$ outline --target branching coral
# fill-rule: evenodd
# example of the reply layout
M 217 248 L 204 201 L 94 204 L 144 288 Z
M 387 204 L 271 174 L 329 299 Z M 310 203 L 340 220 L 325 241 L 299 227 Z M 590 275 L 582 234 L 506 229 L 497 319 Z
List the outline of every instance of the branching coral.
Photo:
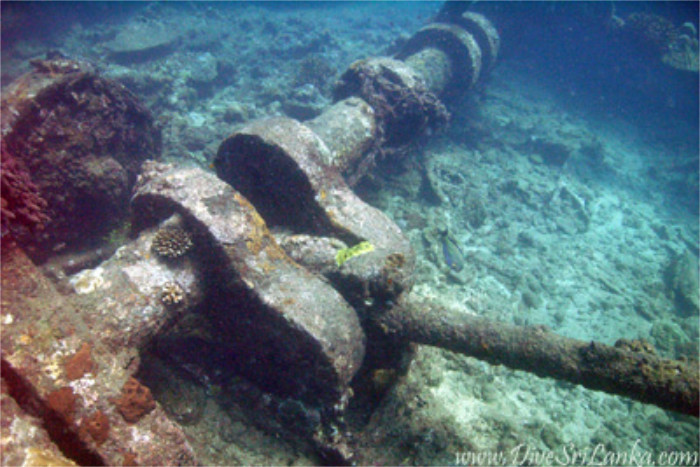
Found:
M 677 37 L 670 45 L 667 52 L 662 56 L 662 61 L 671 67 L 682 70 L 698 72 L 700 68 L 700 48 L 695 27 L 692 23 L 686 23 L 679 28 Z
M 658 51 L 663 53 L 667 51 L 670 46 L 677 38 L 677 32 L 672 23 L 667 19 L 657 15 L 645 13 L 631 13 L 625 21 L 625 29 L 636 36 L 642 41 Z

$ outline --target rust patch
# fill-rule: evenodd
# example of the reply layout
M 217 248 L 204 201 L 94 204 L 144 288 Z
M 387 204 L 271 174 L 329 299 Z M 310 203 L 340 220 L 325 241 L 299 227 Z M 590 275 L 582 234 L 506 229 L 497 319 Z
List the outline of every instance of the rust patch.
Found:
M 94 374 L 96 370 L 96 366 L 91 357 L 91 346 L 87 343 L 83 343 L 79 351 L 67 360 L 65 364 L 65 370 L 67 378 L 72 381 L 80 378 L 87 373 L 91 373 Z
M 278 244 L 273 237 L 269 237 L 269 242 L 266 248 L 266 253 L 268 258 L 272 261 L 283 261 L 290 264 L 296 264 L 286 253 Z
M 261 266 L 262 270 L 265 274 L 269 274 L 277 268 L 274 265 L 268 261 L 264 261 Z
M 130 377 L 128 381 L 123 385 L 121 396 L 117 399 L 111 400 L 115 404 L 122 417 L 129 423 L 136 423 L 145 415 L 155 409 L 155 402 L 149 388 L 143 385 L 133 377 Z
M 270 240 L 270 235 L 264 220 L 257 212 L 251 203 L 236 191 L 233 196 L 237 204 L 247 211 L 245 215 L 249 229 L 249 234 L 245 240 L 246 246 L 251 253 L 257 256 L 260 252 Z
M 127 452 L 123 454 L 122 466 L 127 466 L 132 466 L 130 467 L 138 466 L 136 453 L 135 454 L 131 452 Z
M 104 443 L 108 439 L 110 426 L 108 417 L 102 412 L 99 410 L 89 417 L 83 418 L 80 428 L 89 434 L 98 446 Z
M 75 409 L 76 397 L 71 387 L 65 386 L 48 394 L 47 399 L 48 406 L 65 420 L 69 424 L 71 424 L 73 420 L 73 416 Z
M 293 263 L 283 250 L 276 242 L 270 232 L 265 221 L 252 204 L 243 196 L 239 192 L 234 192 L 234 199 L 237 204 L 246 210 L 246 223 L 249 228 L 248 234 L 245 240 L 246 247 L 253 255 L 257 256 L 264 250 L 269 260 L 274 262 L 278 260 Z M 268 273 L 276 268 L 271 264 L 263 265 L 264 272 Z

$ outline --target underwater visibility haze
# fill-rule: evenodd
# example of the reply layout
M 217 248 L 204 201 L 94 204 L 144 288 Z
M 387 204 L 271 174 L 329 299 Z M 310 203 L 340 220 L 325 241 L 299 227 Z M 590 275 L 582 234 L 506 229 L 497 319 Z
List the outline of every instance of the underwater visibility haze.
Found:
M 0 444 L 2 465 L 383 465 L 699 465 L 699 189 L 698 2 L 2 2 L 1 7 L 1 357 Z

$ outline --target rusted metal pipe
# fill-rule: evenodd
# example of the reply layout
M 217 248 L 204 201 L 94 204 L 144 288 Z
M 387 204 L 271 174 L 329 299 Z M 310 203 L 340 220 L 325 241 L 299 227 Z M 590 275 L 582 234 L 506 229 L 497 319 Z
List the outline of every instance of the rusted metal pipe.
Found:
M 587 388 L 620 395 L 692 416 L 699 417 L 699 378 L 697 366 L 682 361 L 663 359 L 651 353 L 635 352 L 590 341 L 582 341 L 558 335 L 541 326 L 517 326 L 493 321 L 443 308 L 427 300 L 403 300 L 379 320 L 379 326 L 388 333 L 413 342 L 440 347 L 477 358 L 493 364 L 530 372 L 542 377 L 550 377 L 581 385 Z
M 352 96 L 362 97 L 374 110 L 373 121 L 366 123 L 364 127 L 375 128 L 373 151 L 359 150 L 368 146 L 366 141 L 359 142 L 355 147 L 345 144 L 337 150 L 332 140 L 324 137 L 322 126 L 332 120 L 327 116 L 321 115 L 309 123 L 330 148 L 333 159 L 331 165 L 340 168 L 351 186 L 370 170 L 377 155 L 394 152 L 428 129 L 439 126 L 447 120 L 448 114 L 439 99 L 443 97 L 453 98 L 468 91 L 493 67 L 498 55 L 500 39 L 497 31 L 488 19 L 478 13 L 466 12 L 454 18 L 445 15 L 442 20 L 447 21 L 430 24 L 413 35 L 394 58 L 371 58 L 354 62 L 340 78 L 333 92 L 337 102 L 325 112 L 337 115 L 334 106 L 345 107 L 344 100 Z M 347 122 L 358 120 L 359 116 L 346 112 Z M 347 126 L 335 116 L 333 126 L 341 128 Z

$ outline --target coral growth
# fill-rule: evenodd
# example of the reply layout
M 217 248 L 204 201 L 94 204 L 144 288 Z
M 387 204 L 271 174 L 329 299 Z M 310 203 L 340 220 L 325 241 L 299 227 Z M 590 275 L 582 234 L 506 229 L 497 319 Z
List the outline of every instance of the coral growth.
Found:
M 643 43 L 661 53 L 667 51 L 670 46 L 677 38 L 677 32 L 673 25 L 668 19 L 654 14 L 644 13 L 632 13 L 626 18 L 624 27 L 627 31 L 635 36 Z
M 657 355 L 657 352 L 653 345 L 648 342 L 647 340 L 642 338 L 629 340 L 622 338 L 615 341 L 615 347 L 619 348 L 633 352 L 637 352 L 646 353 L 652 355 Z
M 95 365 L 91 357 L 91 346 L 87 343 L 83 343 L 79 351 L 67 360 L 65 364 L 65 369 L 66 375 L 69 380 L 76 380 L 88 373 L 93 373 L 95 370 Z
M 655 55 L 660 55 L 663 63 L 677 69 L 698 72 L 700 55 L 696 29 L 693 23 L 687 22 L 677 28 L 666 18 L 654 14 L 644 13 L 632 13 L 624 21 L 617 18 L 617 27 L 634 39 L 637 43 Z
M 132 377 L 123 386 L 121 395 L 118 399 L 114 399 L 113 402 L 124 419 L 129 423 L 136 423 L 145 415 L 155 409 L 155 402 L 148 387 L 142 385 L 139 381 Z
M 172 282 L 168 282 L 162 287 L 160 299 L 163 304 L 167 306 L 171 306 L 180 304 L 185 298 L 185 293 L 179 284 Z
M 678 30 L 677 38 L 670 44 L 667 52 L 663 55 L 662 60 L 664 63 L 674 68 L 682 70 L 698 72 L 700 68 L 700 43 L 697 37 L 697 32 L 693 23 L 684 23 Z
M 155 236 L 152 243 L 152 248 L 155 253 L 164 258 L 173 259 L 178 258 L 184 255 L 190 250 L 193 245 L 192 236 L 185 230 L 178 228 L 166 228 L 158 231 Z
M 53 59 L 32 61 L 35 70 L 18 78 L 8 86 L 2 97 L 3 141 L 7 150 L 31 176 L 33 182 L 50 207 L 51 222 L 46 224 L 41 236 L 27 234 L 26 229 L 11 230 L 14 238 L 30 252 L 35 260 L 41 261 L 54 254 L 53 247 L 78 247 L 104 235 L 127 217 L 130 193 L 143 160 L 158 157 L 161 151 L 161 136 L 151 113 L 121 84 L 100 77 L 87 66 L 55 56 Z M 17 215 L 17 210 L 6 196 L 5 181 L 6 163 L 3 159 L 3 215 L 7 212 Z M 20 212 L 32 224 L 40 224 L 44 219 L 35 215 L 34 207 L 43 208 L 41 202 L 24 203 L 34 210 Z
M 48 394 L 47 398 L 47 402 L 50 408 L 63 418 L 68 423 L 72 423 L 74 412 L 75 411 L 76 397 L 71 387 L 65 386 Z
M 0 201 L 2 230 L 3 234 L 11 230 L 11 226 L 19 224 L 32 231 L 43 228 L 44 224 L 48 222 L 49 218 L 46 213 L 47 203 L 42 197 L 37 186 L 33 183 L 29 174 L 20 163 L 7 149 L 3 141 L 1 148 L 1 165 L 0 178 L 1 194 Z
M 98 446 L 104 443 L 108 438 L 110 426 L 108 417 L 102 412 L 99 410 L 92 415 L 83 419 L 81 423 L 81 430 L 83 430 L 89 434 Z

